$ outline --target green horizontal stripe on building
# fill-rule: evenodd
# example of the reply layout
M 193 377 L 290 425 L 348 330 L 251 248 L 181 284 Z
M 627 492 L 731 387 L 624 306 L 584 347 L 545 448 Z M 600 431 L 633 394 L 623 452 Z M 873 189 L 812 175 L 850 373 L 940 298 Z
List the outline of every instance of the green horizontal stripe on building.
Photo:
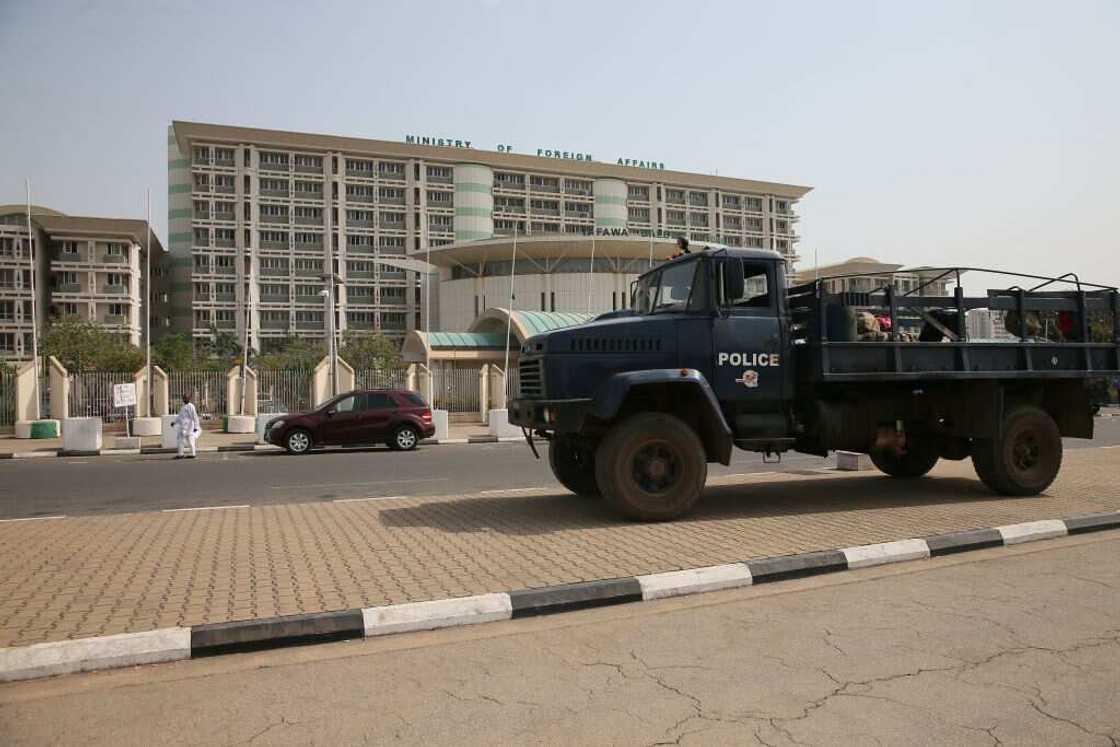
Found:
M 467 182 L 462 182 L 456 181 L 454 184 L 454 188 L 456 192 L 472 192 L 490 194 L 492 191 L 492 185 L 483 183 Z
M 175 194 L 188 193 L 192 191 L 192 185 L 188 183 L 184 183 L 182 184 L 173 184 L 169 185 L 169 194 Z
M 594 198 L 595 202 L 601 204 L 626 206 L 626 198 L 612 195 L 596 195 Z
M 487 218 L 491 217 L 493 212 L 491 208 L 465 207 L 454 207 L 454 214 L 457 216 L 480 217 Z
M 470 241 L 491 238 L 493 234 L 491 232 L 462 230 L 455 232 L 455 241 Z
M 169 169 L 185 169 L 188 167 L 188 163 L 187 159 L 184 158 L 180 159 L 169 160 L 168 165 Z
M 186 218 L 190 218 L 192 214 L 192 208 L 184 208 L 182 209 L 175 209 L 169 210 L 169 219 Z
M 621 228 L 626 226 L 626 219 L 622 218 L 595 217 L 595 227 Z

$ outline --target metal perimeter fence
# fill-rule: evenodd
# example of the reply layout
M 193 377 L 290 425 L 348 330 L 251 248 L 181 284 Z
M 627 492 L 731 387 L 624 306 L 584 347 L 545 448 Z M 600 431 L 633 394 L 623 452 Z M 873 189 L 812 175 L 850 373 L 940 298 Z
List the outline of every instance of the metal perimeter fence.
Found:
M 355 371 L 356 385 L 358 389 L 407 389 L 407 369 L 361 369 Z
M 258 369 L 258 412 L 262 414 L 287 413 L 309 410 L 313 404 L 310 402 L 312 371 L 293 369 L 276 370 L 270 369 Z
M 68 407 L 69 417 L 96 417 L 107 423 L 122 421 L 126 410 L 113 407 L 113 385 L 134 382 L 134 372 L 89 371 L 71 374 Z
M 15 421 L 15 375 L 14 371 L 0 371 L 0 427 L 9 428 L 13 426 Z
M 229 412 L 227 398 L 227 373 L 219 370 L 187 370 L 168 372 L 168 382 L 169 410 L 173 413 L 179 409 L 183 394 L 189 394 L 201 419 L 206 420 L 219 419 Z

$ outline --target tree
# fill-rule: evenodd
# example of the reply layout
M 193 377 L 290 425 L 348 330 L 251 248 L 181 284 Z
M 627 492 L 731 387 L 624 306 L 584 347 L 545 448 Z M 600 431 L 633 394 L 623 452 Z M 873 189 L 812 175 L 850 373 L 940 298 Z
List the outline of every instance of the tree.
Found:
M 401 362 L 399 348 L 395 343 L 380 332 L 364 333 L 352 330 L 345 330 L 338 355 L 357 370 L 366 369 L 377 369 L 382 370 L 399 367 Z
M 241 343 L 233 332 L 219 330 L 215 327 L 211 326 L 209 330 L 209 338 L 198 344 L 196 359 L 199 364 L 207 368 L 224 370 L 235 364 L 240 362 L 242 348 Z
M 255 362 L 257 367 L 271 369 L 290 369 L 309 370 L 315 367 L 325 354 L 325 343 L 311 339 L 295 337 L 289 337 L 279 344 L 274 352 L 258 356 Z
M 186 335 L 178 333 L 164 337 L 152 345 L 152 362 L 167 371 L 172 370 L 185 370 L 191 368 L 195 361 L 192 340 Z
M 74 317 L 68 317 L 51 322 L 42 337 L 41 352 L 44 356 L 55 356 L 71 372 L 97 370 L 134 372 L 144 365 L 144 353 L 119 335 L 108 332 L 99 324 Z

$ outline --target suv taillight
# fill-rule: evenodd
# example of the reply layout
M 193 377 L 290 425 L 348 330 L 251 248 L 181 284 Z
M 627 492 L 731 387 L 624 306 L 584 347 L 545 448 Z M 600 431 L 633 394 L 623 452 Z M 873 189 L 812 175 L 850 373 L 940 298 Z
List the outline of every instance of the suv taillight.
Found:
M 428 409 L 426 409 L 422 412 L 421 417 L 422 421 L 427 422 L 431 422 L 432 418 L 432 412 Z

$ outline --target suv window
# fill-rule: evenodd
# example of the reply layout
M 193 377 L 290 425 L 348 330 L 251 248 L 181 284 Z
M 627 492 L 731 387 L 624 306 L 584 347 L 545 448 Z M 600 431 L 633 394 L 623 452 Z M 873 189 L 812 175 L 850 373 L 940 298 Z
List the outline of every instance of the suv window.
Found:
M 364 402 L 364 409 L 371 410 L 394 409 L 397 405 L 388 393 L 382 393 L 371 392 L 363 394 Z
M 334 410 L 339 413 L 346 412 L 351 412 L 356 409 L 357 397 L 353 395 L 338 400 L 333 407 Z
M 401 395 L 408 404 L 419 407 L 427 407 L 427 404 L 421 396 L 413 392 L 406 392 Z

